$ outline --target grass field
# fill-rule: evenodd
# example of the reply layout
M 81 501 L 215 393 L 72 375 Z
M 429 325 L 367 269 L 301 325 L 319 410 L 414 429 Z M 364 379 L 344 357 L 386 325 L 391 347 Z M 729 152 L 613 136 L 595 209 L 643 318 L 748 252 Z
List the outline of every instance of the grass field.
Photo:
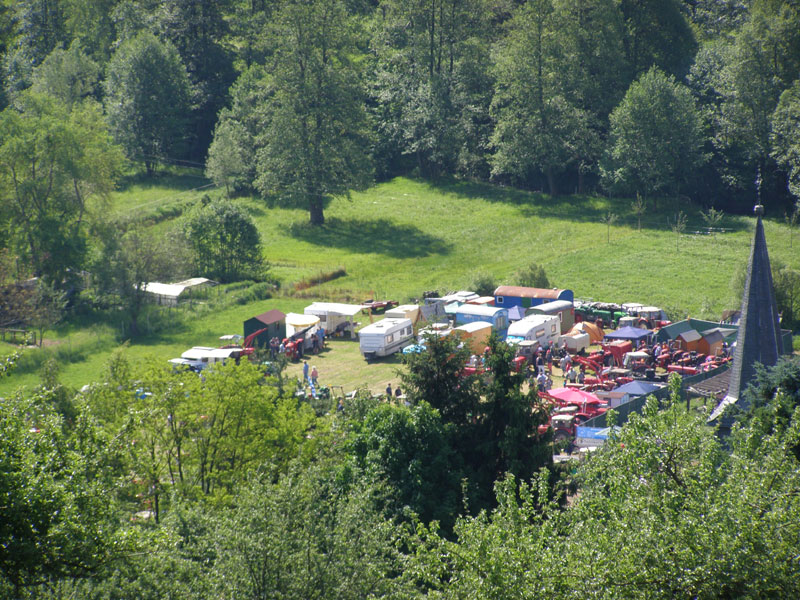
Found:
M 273 273 L 281 282 L 281 289 L 272 299 L 243 305 L 220 300 L 223 293 L 191 308 L 166 310 L 151 334 L 127 343 L 123 352 L 133 361 L 167 360 L 193 345 L 217 345 L 220 334 L 241 332 L 243 320 L 272 308 L 300 312 L 312 299 L 359 301 L 371 297 L 403 301 L 420 297 L 425 290 L 450 291 L 467 288 L 478 275 L 489 275 L 498 283 L 514 284 L 513 273 L 533 262 L 543 265 L 553 286 L 572 289 L 578 298 L 659 305 L 675 320 L 689 315 L 716 319 L 723 309 L 738 307 L 730 284 L 735 272 L 745 267 L 750 245 L 753 219 L 727 215 L 721 225 L 729 230 L 715 236 L 696 234 L 704 225 L 696 208 L 665 202 L 644 216 L 639 231 L 628 201 L 588 196 L 552 197 L 490 185 L 455 181 L 436 183 L 400 177 L 345 198 L 336 198 L 325 208 L 326 224 L 316 229 L 308 225 L 308 212 L 298 208 L 270 207 L 255 198 L 236 199 L 256 220 Z M 111 313 L 67 323 L 45 333 L 48 348 L 28 351 L 16 373 L 0 383 L 0 395 L 38 382 L 37 371 L 49 355 L 57 358 L 64 383 L 79 386 L 98 377 L 111 351 L 120 345 L 121 315 Z M 101 210 L 135 219 L 151 227 L 154 235 L 167 235 L 181 215 L 205 194 L 218 195 L 197 172 L 185 171 L 151 180 L 131 176 Z M 365 385 L 377 392 L 396 379 L 397 360 L 366 365 L 352 341 L 333 341 L 328 351 L 316 358 L 323 382 L 351 389 Z M 790 240 L 790 229 L 774 214 L 765 224 L 771 259 L 800 269 L 800 239 Z M 297 293 L 293 289 L 296 282 L 343 268 L 347 275 Z M 667 225 L 679 209 L 689 215 L 685 234 L 678 236 Z M 600 221 L 609 211 L 619 217 L 610 229 Z M 0 343 L 0 356 L 9 353 L 13 347 Z

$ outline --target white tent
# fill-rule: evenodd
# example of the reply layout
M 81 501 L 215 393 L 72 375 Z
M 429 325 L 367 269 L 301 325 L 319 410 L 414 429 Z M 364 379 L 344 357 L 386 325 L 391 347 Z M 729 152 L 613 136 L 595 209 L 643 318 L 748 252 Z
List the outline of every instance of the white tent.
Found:
M 339 303 L 315 302 L 304 309 L 304 314 L 318 317 L 320 322 L 320 327 L 324 328 L 327 335 L 331 335 L 338 331 L 349 331 L 350 337 L 354 336 L 355 325 L 352 318 L 359 313 L 362 309 L 360 305 L 355 305 Z
M 320 317 L 313 315 L 309 315 L 294 313 L 287 314 L 285 319 L 286 325 L 286 333 L 287 337 L 291 337 L 296 333 L 301 330 L 309 328 L 314 328 L 314 330 L 307 332 L 305 338 L 319 327 Z

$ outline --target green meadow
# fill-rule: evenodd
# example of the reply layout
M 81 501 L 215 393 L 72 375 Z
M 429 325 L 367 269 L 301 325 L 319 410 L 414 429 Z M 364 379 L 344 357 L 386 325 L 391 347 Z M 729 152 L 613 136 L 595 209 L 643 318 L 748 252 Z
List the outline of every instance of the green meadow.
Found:
M 219 335 L 241 332 L 243 320 L 272 308 L 299 313 L 312 300 L 360 301 L 370 298 L 406 301 L 421 297 L 426 290 L 445 292 L 468 288 L 477 277 L 489 277 L 498 284 L 515 284 L 514 273 L 533 262 L 543 265 L 553 286 L 572 289 L 577 298 L 619 302 L 640 302 L 663 307 L 674 321 L 688 316 L 717 319 L 724 309 L 739 307 L 732 286 L 732 277 L 746 265 L 754 221 L 751 217 L 726 215 L 720 225 L 727 231 L 708 236 L 698 208 L 683 202 L 662 200 L 642 217 L 640 230 L 629 200 L 579 195 L 557 197 L 486 184 L 453 181 L 435 182 L 399 177 L 348 197 L 334 198 L 325 209 L 326 225 L 311 228 L 306 210 L 264 204 L 259 198 L 235 199 L 251 214 L 261 232 L 265 255 L 280 286 L 270 299 L 248 300 L 246 285 L 221 286 L 187 306 L 149 314 L 149 335 L 123 342 L 122 314 L 112 312 L 76 317 L 45 333 L 46 348 L 26 351 L 17 372 L 0 383 L 0 395 L 10 394 L 18 385 L 35 386 L 47 357 L 56 358 L 63 383 L 78 387 L 99 377 L 111 352 L 120 346 L 132 362 L 168 360 L 193 345 L 219 345 Z M 149 180 L 137 176 L 125 181 L 109 201 L 94 209 L 140 221 L 157 235 L 169 235 L 183 213 L 204 196 L 221 194 L 196 172 L 185 170 Z M 397 380 L 398 359 L 367 365 L 359 356 L 357 343 L 336 339 L 317 360 L 322 381 L 349 389 L 365 386 L 377 391 Z M 770 213 L 767 201 L 766 236 L 772 260 L 800 269 L 800 235 L 786 227 L 781 215 Z M 341 269 L 347 274 L 325 283 L 298 290 L 298 284 Z M 669 227 L 679 210 L 688 216 L 687 228 L 679 235 Z M 610 227 L 602 221 L 610 212 L 618 217 Z M 0 356 L 14 348 L 0 342 Z M 299 365 L 291 366 L 290 374 L 299 374 Z

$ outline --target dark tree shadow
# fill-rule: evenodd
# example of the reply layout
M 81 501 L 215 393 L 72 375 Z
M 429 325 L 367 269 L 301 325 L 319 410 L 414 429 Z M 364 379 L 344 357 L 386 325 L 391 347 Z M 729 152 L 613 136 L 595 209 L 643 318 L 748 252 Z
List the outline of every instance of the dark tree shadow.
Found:
M 182 168 L 159 171 L 150 176 L 143 172 L 139 171 L 122 176 L 117 183 L 117 190 L 124 191 L 134 186 L 145 189 L 169 187 L 181 192 L 195 189 L 201 186 L 211 183 L 199 169 Z
M 346 221 L 331 217 L 321 226 L 313 226 L 307 223 L 296 223 L 291 226 L 290 233 L 294 238 L 319 246 L 326 247 L 344 248 L 350 251 L 367 254 L 382 254 L 400 258 L 424 257 L 434 254 L 449 254 L 452 246 L 441 239 L 423 232 L 414 226 L 395 224 L 385 219 L 369 220 L 354 219 Z
M 434 181 L 418 180 L 437 192 L 472 199 L 480 199 L 490 202 L 500 202 L 517 207 L 523 217 L 544 217 L 586 223 L 599 223 L 610 212 L 618 215 L 617 225 L 637 226 L 637 219 L 631 209 L 632 199 L 617 198 L 610 200 L 608 206 L 598 205 L 597 196 L 572 194 L 553 196 L 539 192 L 528 191 L 485 182 L 462 181 L 449 178 Z M 669 230 L 668 218 L 671 222 L 679 210 L 687 213 L 689 220 L 686 233 L 705 233 L 706 226 L 700 214 L 701 206 L 684 202 L 677 204 L 674 198 L 659 198 L 657 210 L 648 209 L 641 219 L 642 230 Z M 727 212 L 720 227 L 728 234 L 750 227 L 749 222 L 732 213 Z

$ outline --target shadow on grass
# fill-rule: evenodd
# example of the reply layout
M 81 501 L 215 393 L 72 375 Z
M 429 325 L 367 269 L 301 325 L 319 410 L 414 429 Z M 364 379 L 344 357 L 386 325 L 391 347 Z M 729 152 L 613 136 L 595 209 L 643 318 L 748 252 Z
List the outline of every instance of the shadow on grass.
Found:
M 462 181 L 449 178 L 438 180 L 417 180 L 439 193 L 451 194 L 470 199 L 480 199 L 490 202 L 500 202 L 518 207 L 523 217 L 541 217 L 588 223 L 600 223 L 610 211 L 618 216 L 616 225 L 625 225 L 636 228 L 639 222 L 631 209 L 631 199 L 605 197 L 586 195 L 560 195 L 556 196 L 483 182 Z M 641 219 L 642 230 L 668 231 L 678 211 L 686 213 L 688 217 L 686 233 L 703 233 L 707 227 L 700 214 L 701 207 L 683 200 L 679 201 L 673 198 L 659 198 L 657 211 L 649 207 Z M 718 227 L 730 234 L 752 227 L 748 221 L 727 213 Z
M 180 192 L 194 189 L 210 183 L 200 169 L 181 168 L 168 169 L 170 170 L 157 171 L 150 177 L 143 171 L 138 171 L 126 174 L 118 180 L 118 190 L 123 192 L 132 187 L 138 187 L 143 189 L 160 188 L 168 187 Z
M 368 220 L 357 219 L 345 220 L 330 218 L 321 226 L 315 226 L 305 223 L 294 223 L 290 229 L 290 236 L 318 246 L 326 247 L 343 248 L 353 252 L 368 254 L 382 254 L 400 258 L 414 258 L 428 256 L 434 254 L 448 254 L 451 250 L 451 245 L 439 238 L 423 232 L 414 226 L 406 225 L 398 225 L 386 219 Z

